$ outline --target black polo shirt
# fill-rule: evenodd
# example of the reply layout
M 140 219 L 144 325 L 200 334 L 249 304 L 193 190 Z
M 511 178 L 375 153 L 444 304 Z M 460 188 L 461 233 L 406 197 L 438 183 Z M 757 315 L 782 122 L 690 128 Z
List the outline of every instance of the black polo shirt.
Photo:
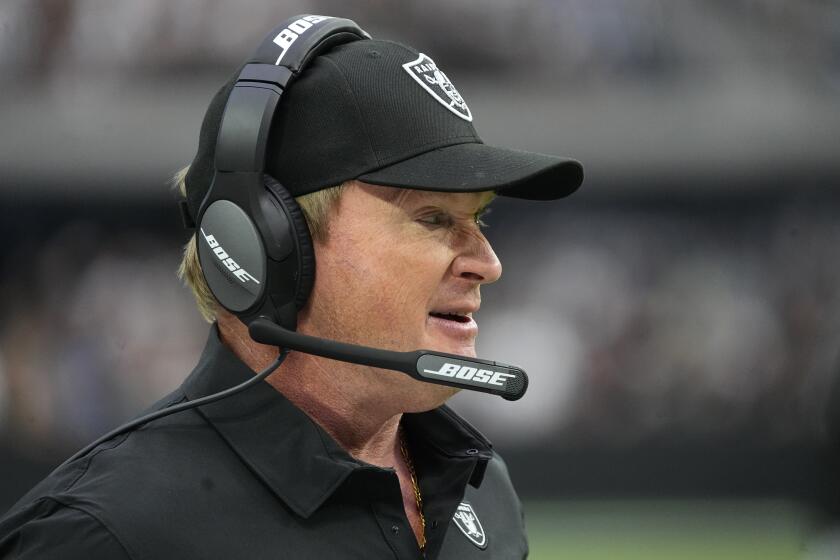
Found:
M 268 384 L 261 383 L 228 399 L 165 417 L 100 445 L 88 455 L 57 469 L 19 501 L 0 521 L 0 558 L 49 559 L 248 559 L 421 558 L 420 551 L 405 515 L 398 479 L 393 471 L 356 461 L 313 421 Z M 445 406 L 426 413 L 403 415 L 403 425 L 419 479 L 427 530 L 426 558 L 524 558 L 528 551 L 520 503 L 503 462 L 481 434 Z M 213 393 L 244 381 L 254 373 L 222 344 L 214 326 L 199 364 L 180 388 L 157 404 L 156 408 Z

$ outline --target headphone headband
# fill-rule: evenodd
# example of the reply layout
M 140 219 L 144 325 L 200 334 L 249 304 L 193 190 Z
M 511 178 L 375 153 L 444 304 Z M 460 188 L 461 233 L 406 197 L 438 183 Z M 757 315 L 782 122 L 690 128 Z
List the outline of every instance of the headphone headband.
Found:
M 212 153 L 212 176 L 209 187 L 196 212 L 196 235 L 203 274 L 214 296 L 227 309 L 235 313 L 246 323 L 261 315 L 290 329 L 295 328 L 298 311 L 307 299 L 314 280 L 314 256 L 308 229 L 303 216 L 294 199 L 279 183 L 264 173 L 270 130 L 283 94 L 314 58 L 336 45 L 370 37 L 351 20 L 325 16 L 303 15 L 286 20 L 270 33 L 230 84 L 221 114 Z
M 327 16 L 303 15 L 288 19 L 274 29 L 263 41 L 249 62 L 241 70 L 228 97 L 217 136 L 214 165 L 216 174 L 226 172 L 262 173 L 265 169 L 266 151 L 270 128 L 283 93 L 311 60 L 336 45 L 362 39 L 370 39 L 369 35 L 351 20 Z M 197 215 L 197 222 L 210 203 L 220 198 L 219 193 L 214 193 L 215 177 Z M 225 198 L 238 197 L 235 193 L 225 193 Z
M 309 63 L 310 59 L 336 44 L 359 39 L 370 39 L 370 35 L 363 30 L 352 20 L 318 15 L 300 15 L 286 20 L 269 33 L 257 49 L 249 62 L 253 62 L 285 67 L 294 73 L 298 73 Z

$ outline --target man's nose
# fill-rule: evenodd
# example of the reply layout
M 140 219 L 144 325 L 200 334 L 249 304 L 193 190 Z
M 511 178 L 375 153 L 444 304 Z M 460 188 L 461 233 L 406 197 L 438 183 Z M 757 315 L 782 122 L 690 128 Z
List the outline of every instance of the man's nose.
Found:
M 502 265 L 489 242 L 481 233 L 477 233 L 464 248 L 462 252 L 456 257 L 453 263 L 453 274 L 458 277 L 482 284 L 487 284 L 497 281 L 502 273 Z

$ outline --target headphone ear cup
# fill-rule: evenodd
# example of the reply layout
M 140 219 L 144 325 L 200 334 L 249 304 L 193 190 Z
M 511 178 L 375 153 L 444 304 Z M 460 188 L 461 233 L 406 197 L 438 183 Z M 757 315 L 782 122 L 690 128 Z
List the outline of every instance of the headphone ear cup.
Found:
M 275 179 L 265 173 L 263 177 L 266 189 L 271 193 L 284 209 L 292 224 L 294 240 L 298 250 L 300 267 L 298 273 L 297 287 L 294 299 L 297 309 L 301 309 L 309 298 L 314 283 L 315 271 L 315 258 L 311 235 L 302 210 L 292 195 Z

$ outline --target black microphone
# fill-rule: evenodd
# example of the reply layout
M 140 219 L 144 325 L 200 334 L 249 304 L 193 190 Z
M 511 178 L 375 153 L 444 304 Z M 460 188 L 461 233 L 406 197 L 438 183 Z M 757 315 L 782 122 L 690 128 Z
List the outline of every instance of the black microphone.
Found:
M 264 318 L 257 318 L 249 324 L 250 337 L 258 342 L 341 361 L 399 371 L 421 381 L 498 395 L 508 400 L 517 400 L 525 394 L 528 386 L 528 376 L 521 368 L 497 362 L 428 350 L 401 352 L 379 349 L 314 337 L 286 329 Z

